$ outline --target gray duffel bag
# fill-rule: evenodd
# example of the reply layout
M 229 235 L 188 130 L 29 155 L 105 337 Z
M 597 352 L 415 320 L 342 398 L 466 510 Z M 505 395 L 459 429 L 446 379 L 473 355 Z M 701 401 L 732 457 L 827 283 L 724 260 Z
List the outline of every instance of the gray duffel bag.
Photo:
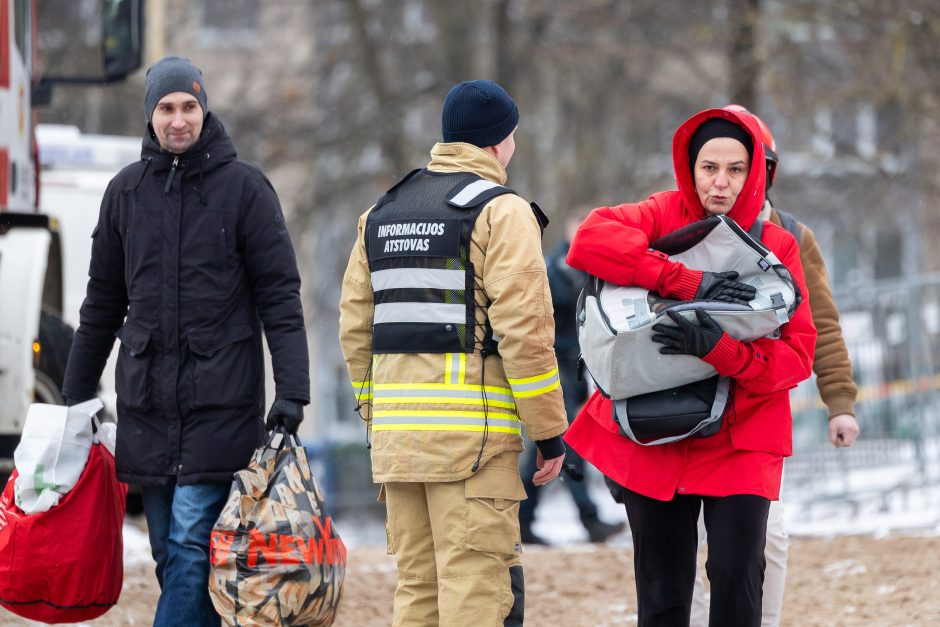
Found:
M 619 286 L 590 276 L 578 302 L 579 341 L 584 365 L 602 394 L 614 400 L 625 415 L 630 398 L 710 379 L 717 374 L 713 367 L 695 356 L 659 354 L 660 345 L 652 341 L 652 326 L 664 318 L 670 324 L 666 311 L 677 311 L 695 323 L 695 309 L 705 309 L 731 337 L 745 341 L 779 336 L 779 327 L 786 323 L 798 306 L 801 297 L 789 271 L 761 242 L 762 222 L 758 220 L 749 234 L 728 217 L 722 215 L 710 217 L 687 226 L 651 243 L 651 247 L 692 269 L 717 272 L 734 270 L 740 274 L 738 280 L 756 287 L 756 297 L 746 305 L 709 301 L 676 301 L 639 287 Z M 697 423 L 689 428 L 692 433 L 676 433 L 666 441 L 674 441 L 702 431 L 702 427 Z M 711 424 L 719 420 L 724 407 L 713 407 Z M 639 442 L 627 425 L 624 435 Z M 720 398 L 728 387 L 725 383 L 718 388 Z M 623 426 L 627 418 L 623 414 L 618 420 Z

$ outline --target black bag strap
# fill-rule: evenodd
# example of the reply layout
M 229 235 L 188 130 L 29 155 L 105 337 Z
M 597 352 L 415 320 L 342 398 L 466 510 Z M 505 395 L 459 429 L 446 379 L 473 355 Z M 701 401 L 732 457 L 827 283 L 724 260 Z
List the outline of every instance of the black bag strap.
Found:
M 758 242 L 762 242 L 763 224 L 763 220 L 757 218 L 754 222 L 751 227 L 748 231 L 748 235 L 753 239 Z
M 718 384 L 715 391 L 715 397 L 711 407 L 711 412 L 709 417 L 701 421 L 685 433 L 660 438 L 645 442 L 640 440 L 634 433 L 630 425 L 628 411 L 629 399 L 613 400 L 612 405 L 613 419 L 618 425 L 622 435 L 642 446 L 655 446 L 679 441 L 693 436 L 704 430 L 721 419 L 728 404 L 731 379 L 723 376 L 718 379 Z M 664 417 L 668 415 L 670 408 L 664 404 L 663 411 Z
M 799 223 L 795 216 L 787 212 L 778 209 L 777 212 L 780 217 L 782 226 L 793 235 L 799 247 L 800 242 L 800 234 Z
M 279 450 L 285 446 L 298 447 L 302 447 L 298 435 L 288 433 L 282 425 L 277 425 L 269 432 L 264 448 Z

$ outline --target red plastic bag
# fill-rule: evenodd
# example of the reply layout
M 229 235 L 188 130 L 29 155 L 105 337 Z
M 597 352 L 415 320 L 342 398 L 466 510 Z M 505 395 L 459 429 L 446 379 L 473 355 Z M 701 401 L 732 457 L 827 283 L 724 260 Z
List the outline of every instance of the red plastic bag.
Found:
M 45 512 L 26 514 L 13 503 L 14 472 L 0 497 L 0 605 L 12 612 L 29 619 L 50 623 L 76 622 L 97 618 L 117 603 L 123 582 L 123 526 L 127 486 L 117 480 L 113 456 L 101 443 L 92 445 L 87 463 L 77 483 L 56 506 Z

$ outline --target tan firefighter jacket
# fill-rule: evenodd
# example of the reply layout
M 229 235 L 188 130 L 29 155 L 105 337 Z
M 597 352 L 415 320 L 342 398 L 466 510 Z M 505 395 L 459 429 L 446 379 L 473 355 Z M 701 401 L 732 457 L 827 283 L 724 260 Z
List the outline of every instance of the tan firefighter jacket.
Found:
M 472 475 L 474 462 L 480 457 L 480 467 L 501 451 L 523 451 L 522 428 L 536 441 L 561 435 L 567 427 L 555 355 L 553 311 L 542 251 L 539 227 L 530 205 L 516 194 L 503 194 L 490 200 L 477 219 L 471 236 L 470 257 L 475 273 L 477 348 L 473 353 L 372 354 L 373 294 L 364 235 L 368 211 L 359 218 L 357 241 L 353 247 L 343 281 L 340 305 L 340 340 L 353 389 L 370 424 L 373 479 L 377 482 L 457 481 Z M 506 172 L 495 158 L 483 150 L 467 143 L 440 143 L 433 146 L 428 170 L 444 172 L 472 172 L 494 183 L 505 184 Z M 498 341 L 499 355 L 489 355 L 484 362 L 479 349 L 487 316 Z

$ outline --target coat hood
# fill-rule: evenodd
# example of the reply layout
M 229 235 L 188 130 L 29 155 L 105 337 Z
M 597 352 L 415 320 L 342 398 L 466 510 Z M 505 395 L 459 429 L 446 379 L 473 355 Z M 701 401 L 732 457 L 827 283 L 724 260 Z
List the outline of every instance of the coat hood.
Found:
M 754 146 L 749 174 L 735 203 L 728 215 L 744 229 L 748 230 L 757 218 L 763 206 L 765 195 L 765 182 L 766 176 L 765 153 L 760 130 L 753 116 L 744 113 L 715 108 L 702 111 L 692 116 L 677 129 L 673 139 L 673 161 L 677 186 L 681 194 L 683 210 L 687 212 L 691 220 L 698 220 L 708 216 L 696 192 L 689 159 L 688 149 L 692 137 L 701 124 L 712 118 L 723 118 L 735 123 L 744 128 L 751 137 Z
M 209 172 L 237 158 L 235 147 L 218 117 L 210 112 L 206 115 L 200 137 L 188 150 L 180 155 L 179 167 L 184 177 Z M 159 145 L 152 127 L 149 123 L 143 139 L 141 157 L 144 161 L 149 161 L 151 171 L 158 174 L 169 170 L 176 155 L 165 150 Z

